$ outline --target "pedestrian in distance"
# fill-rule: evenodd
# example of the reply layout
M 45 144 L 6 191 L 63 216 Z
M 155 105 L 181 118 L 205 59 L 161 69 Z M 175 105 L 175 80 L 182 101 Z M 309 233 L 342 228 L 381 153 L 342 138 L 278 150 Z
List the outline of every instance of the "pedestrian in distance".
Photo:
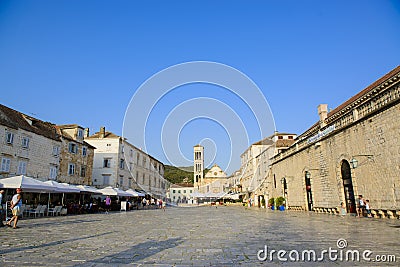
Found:
M 165 211 L 166 205 L 166 201 L 162 201 L 162 207 L 163 211 Z
M 144 198 L 142 200 L 142 204 L 144 210 L 146 207 L 147 202 L 146 198 Z
M 4 221 L 4 217 L 2 216 L 4 216 L 3 211 L 2 200 L 4 192 L 4 190 L 0 190 L 0 227 L 4 227 L 5 226 L 3 222 Z
M 370 201 L 367 199 L 365 202 L 365 209 L 367 213 L 367 217 L 371 218 L 372 217 L 370 205 Z
M 343 202 L 341 202 L 340 207 L 340 215 L 345 216 L 347 214 L 346 207 L 345 203 Z
M 9 227 L 12 227 L 11 223 L 14 222 L 13 228 L 16 229 L 17 227 L 18 219 L 21 212 L 22 202 L 22 195 L 21 197 L 22 190 L 21 188 L 17 188 L 16 190 L 16 194 L 12 197 L 10 209 L 12 210 L 12 214 L 13 216 L 10 221 L 5 224 Z
M 357 211 L 357 217 L 362 217 L 364 213 L 365 206 L 365 202 L 363 196 L 361 195 L 358 196 Z
M 110 210 L 111 204 L 111 200 L 110 196 L 107 195 L 105 201 L 105 206 L 106 214 L 108 214 Z

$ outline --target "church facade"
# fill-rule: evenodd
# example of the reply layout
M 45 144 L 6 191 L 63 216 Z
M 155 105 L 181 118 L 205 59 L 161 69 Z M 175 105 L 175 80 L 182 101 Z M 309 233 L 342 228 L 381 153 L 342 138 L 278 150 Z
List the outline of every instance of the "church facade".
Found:
M 194 148 L 194 189 L 196 192 L 205 194 L 208 193 L 220 193 L 225 191 L 225 189 L 228 185 L 228 181 L 227 174 L 216 164 L 206 173 L 204 175 L 204 147 L 200 145 L 196 145 Z

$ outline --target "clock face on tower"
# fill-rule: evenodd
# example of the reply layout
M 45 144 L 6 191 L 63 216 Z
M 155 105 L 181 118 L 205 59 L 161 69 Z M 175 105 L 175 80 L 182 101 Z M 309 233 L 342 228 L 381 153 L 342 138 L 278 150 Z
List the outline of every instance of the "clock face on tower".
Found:
M 217 176 L 217 172 L 214 172 L 214 175 Z

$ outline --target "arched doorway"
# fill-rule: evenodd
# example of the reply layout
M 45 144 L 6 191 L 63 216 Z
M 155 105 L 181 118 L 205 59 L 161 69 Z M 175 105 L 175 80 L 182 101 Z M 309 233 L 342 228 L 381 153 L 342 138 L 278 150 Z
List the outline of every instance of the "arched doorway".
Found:
M 258 203 L 258 207 L 260 208 L 265 206 L 265 200 L 263 204 L 264 196 L 262 195 L 258 195 L 258 200 L 257 198 Z
M 305 174 L 305 182 L 307 198 L 308 211 L 312 211 L 313 207 L 313 200 L 311 184 L 311 175 L 309 171 L 306 171 Z
M 348 161 L 344 160 L 343 159 L 341 166 L 341 172 L 343 183 L 344 192 L 347 211 L 349 213 L 356 213 L 356 204 L 355 200 L 353 187 L 351 173 L 350 165 Z

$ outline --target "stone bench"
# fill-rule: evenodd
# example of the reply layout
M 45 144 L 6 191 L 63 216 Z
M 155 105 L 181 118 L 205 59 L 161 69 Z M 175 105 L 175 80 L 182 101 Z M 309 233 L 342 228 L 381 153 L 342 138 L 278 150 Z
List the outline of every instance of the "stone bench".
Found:
M 386 210 L 376 209 L 372 209 L 371 212 L 372 217 L 377 218 L 385 218 L 396 219 L 400 218 L 400 210 Z
M 320 213 L 320 208 L 313 207 L 312 211 L 317 212 L 315 213 Z
M 386 217 L 390 218 L 391 219 L 399 219 L 400 217 L 400 210 L 388 210 L 384 211 L 386 212 Z
M 339 212 L 338 208 L 334 207 L 335 208 L 318 207 L 314 207 L 313 210 L 314 212 L 319 213 L 336 214 L 340 213 Z
M 290 206 L 289 205 L 288 210 L 297 211 L 303 211 L 304 210 L 303 207 L 299 206 Z
M 379 218 L 379 216 L 376 210 L 372 209 L 371 212 L 372 217 L 375 218 Z
M 383 210 L 378 210 L 378 212 L 377 212 L 379 217 L 382 218 L 386 218 L 387 217 L 385 211 Z

